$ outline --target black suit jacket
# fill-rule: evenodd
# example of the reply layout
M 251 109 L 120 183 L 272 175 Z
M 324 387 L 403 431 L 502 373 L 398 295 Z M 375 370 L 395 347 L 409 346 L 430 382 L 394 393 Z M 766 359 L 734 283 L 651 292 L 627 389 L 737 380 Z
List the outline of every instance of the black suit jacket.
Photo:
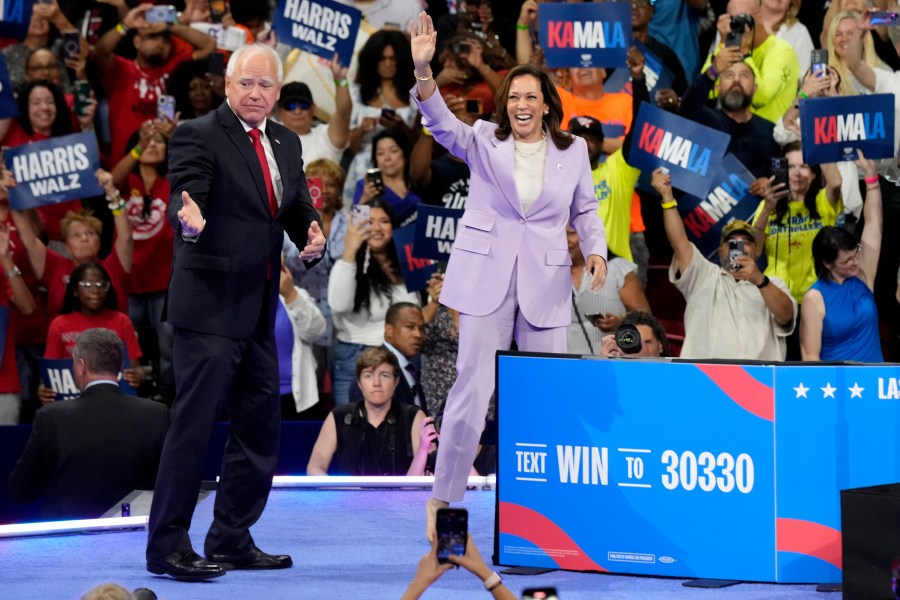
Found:
M 47 518 L 98 518 L 124 496 L 135 489 L 153 489 L 169 420 L 169 411 L 164 404 L 123 394 L 117 385 L 111 383 L 92 386 L 78 398 L 49 404 L 37 411 L 30 438 L 10 477 L 9 484 L 12 497 L 18 502 L 29 502 L 46 495 L 43 515 Z
M 173 326 L 198 332 L 230 337 L 245 337 L 253 331 L 261 314 L 269 316 L 269 332 L 273 331 L 284 232 L 302 249 L 306 244 L 311 221 L 322 221 L 311 203 L 304 173 L 299 137 L 280 124 L 267 120 L 266 135 L 270 140 L 283 185 L 282 203 L 274 219 L 271 215 L 262 169 L 249 136 L 228 104 L 223 102 L 216 111 L 181 124 L 172 136 L 169 152 L 169 178 L 171 190 L 168 219 L 176 231 L 175 249 L 164 316 Z M 200 208 L 207 223 L 195 243 L 183 240 L 177 213 L 183 207 L 181 191 L 187 191 Z

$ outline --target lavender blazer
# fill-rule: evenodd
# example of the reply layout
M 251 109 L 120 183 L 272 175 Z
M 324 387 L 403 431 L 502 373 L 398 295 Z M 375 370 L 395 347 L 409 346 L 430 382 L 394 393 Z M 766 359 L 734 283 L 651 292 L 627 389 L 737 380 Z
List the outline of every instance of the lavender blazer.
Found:
M 467 163 L 472 172 L 466 209 L 458 228 L 441 295 L 441 303 L 471 316 L 485 316 L 497 309 L 506 295 L 514 267 L 517 275 L 516 295 L 522 314 L 531 325 L 538 327 L 565 327 L 571 322 L 571 259 L 568 252 L 565 229 L 570 222 L 577 231 L 584 257 L 593 254 L 606 258 L 607 249 L 603 222 L 598 214 L 586 144 L 580 137 L 566 150 L 560 150 L 548 139 L 543 190 L 526 217 L 514 182 L 515 150 L 512 135 L 503 142 L 495 137 L 496 124 L 479 120 L 473 128 L 461 122 L 449 111 L 438 90 L 426 101 L 420 101 L 414 87 L 412 93 L 423 115 L 423 124 L 440 144 Z

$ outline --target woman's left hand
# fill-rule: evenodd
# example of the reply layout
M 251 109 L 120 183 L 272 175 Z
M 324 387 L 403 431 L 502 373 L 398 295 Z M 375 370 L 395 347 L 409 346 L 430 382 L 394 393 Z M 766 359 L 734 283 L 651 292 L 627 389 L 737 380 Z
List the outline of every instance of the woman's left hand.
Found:
M 599 255 L 592 254 L 587 257 L 586 266 L 588 272 L 592 273 L 591 290 L 592 292 L 600 291 L 604 286 L 606 282 L 607 272 L 607 265 L 605 260 Z

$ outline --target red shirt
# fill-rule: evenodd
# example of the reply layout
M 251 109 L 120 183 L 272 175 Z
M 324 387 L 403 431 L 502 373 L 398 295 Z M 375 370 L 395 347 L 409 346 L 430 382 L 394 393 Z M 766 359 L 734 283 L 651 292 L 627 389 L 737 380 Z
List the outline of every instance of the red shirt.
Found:
M 151 199 L 148 216 L 144 217 L 144 197 L 147 193 L 142 179 L 131 172 L 128 176 L 129 195 L 125 210 L 133 228 L 134 249 L 129 291 L 134 294 L 158 292 L 167 290 L 174 248 L 174 231 L 167 221 L 167 210 L 170 188 L 166 177 L 157 178 L 149 194 Z
M 19 393 L 20 389 L 17 364 L 16 362 L 15 341 L 13 334 L 13 327 L 8 322 L 5 333 L 5 345 L 3 350 L 2 361 L 0 361 L 0 393 Z M 9 299 L 11 292 L 8 282 L 4 281 L 0 293 L 0 306 L 5 306 L 10 308 L 10 321 L 12 318 L 12 307 Z
M 143 122 L 157 117 L 157 103 L 159 96 L 165 94 L 169 76 L 178 64 L 193 57 L 194 47 L 178 38 L 173 36 L 169 58 L 161 67 L 143 69 L 134 62 L 115 55 L 113 66 L 102 77 L 101 82 L 108 95 L 110 107 L 111 147 L 110 164 L 116 164 L 129 149 L 125 147 L 130 136 L 139 129 Z
M 50 324 L 48 332 L 46 348 L 44 357 L 50 359 L 71 358 L 73 349 L 79 334 L 88 329 L 100 327 L 112 330 L 126 345 L 127 353 L 132 365 L 142 356 L 135 331 L 131 322 L 127 315 L 118 311 L 107 309 L 103 309 L 99 314 L 90 316 L 77 312 L 57 316 Z
M 47 248 L 44 272 L 41 281 L 47 287 L 47 317 L 52 321 L 61 311 L 65 296 L 65 291 L 71 274 L 77 266 L 74 261 L 59 254 Z M 127 287 L 129 276 L 125 271 L 118 258 L 117 254 L 114 249 L 105 260 L 100 261 L 109 274 L 112 287 L 116 292 L 118 310 L 127 313 L 128 309 Z
M 73 201 L 38 207 L 37 212 L 44 226 L 48 239 L 62 241 L 60 222 L 68 211 L 79 211 L 82 207 L 81 199 Z M 13 119 L 10 124 L 10 128 L 0 145 L 12 147 L 17 147 L 25 144 L 47 140 L 51 138 L 36 131 L 29 135 L 20 125 L 17 120 Z
M 37 344 L 43 345 L 45 342 L 48 323 L 45 308 L 45 296 L 41 288 L 40 283 L 34 273 L 24 245 L 21 241 L 10 214 L 5 220 L 0 222 L 8 225 L 10 229 L 10 244 L 13 253 L 12 258 L 15 265 L 20 269 L 24 283 L 31 293 L 37 306 L 31 315 L 23 315 L 16 306 L 10 303 L 10 325 L 16 345 Z

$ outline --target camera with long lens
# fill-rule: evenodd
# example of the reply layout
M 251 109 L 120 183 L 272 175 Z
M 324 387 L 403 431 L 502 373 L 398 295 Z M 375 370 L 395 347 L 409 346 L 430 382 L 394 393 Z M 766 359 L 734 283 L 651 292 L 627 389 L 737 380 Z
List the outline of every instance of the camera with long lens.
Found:
M 746 28 L 754 29 L 755 23 L 753 16 L 745 13 L 735 15 L 731 15 L 730 26 L 731 31 L 736 34 L 743 34 Z
M 620 350 L 626 354 L 636 354 L 641 350 L 642 346 L 641 334 L 635 325 L 627 323 L 619 326 L 616 331 L 615 336 L 615 341 Z

